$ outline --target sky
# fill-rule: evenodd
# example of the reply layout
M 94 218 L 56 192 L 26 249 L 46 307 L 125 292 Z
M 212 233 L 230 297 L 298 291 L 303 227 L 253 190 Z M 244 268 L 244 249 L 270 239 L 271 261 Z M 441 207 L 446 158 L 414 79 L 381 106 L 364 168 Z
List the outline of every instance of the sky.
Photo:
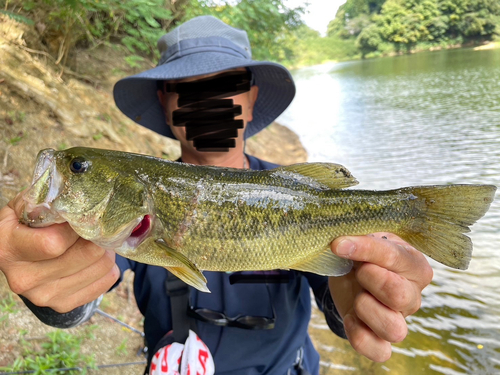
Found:
M 303 17 L 306 24 L 310 27 L 320 32 L 322 36 L 326 36 L 327 27 L 328 23 L 333 20 L 339 6 L 343 4 L 347 0 L 307 0 L 310 4 L 308 7 L 309 13 L 306 13 Z M 287 6 L 292 8 L 300 6 L 304 4 L 305 0 L 286 0 L 285 3 Z

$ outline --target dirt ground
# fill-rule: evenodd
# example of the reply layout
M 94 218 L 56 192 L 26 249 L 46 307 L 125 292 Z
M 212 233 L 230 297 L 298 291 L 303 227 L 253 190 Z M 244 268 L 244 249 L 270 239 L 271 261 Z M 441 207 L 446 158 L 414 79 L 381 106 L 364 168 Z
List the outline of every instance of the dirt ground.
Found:
M 36 155 L 39 150 L 46 148 L 63 149 L 75 146 L 106 148 L 147 154 L 172 159 L 177 158 L 181 154 L 177 142 L 158 135 L 134 123 L 124 116 L 114 105 L 112 97 L 112 85 L 120 78 L 153 66 L 146 62 L 139 68 L 132 68 L 125 63 L 126 51 L 116 46 L 104 45 L 90 51 L 86 50 L 77 51 L 72 58 L 72 70 L 56 65 L 37 41 L 36 33 L 26 25 L 17 23 L 5 16 L 0 15 L 0 209 L 20 191 L 29 185 Z M 66 331 L 78 336 L 85 337 L 82 344 L 82 354 L 94 354 L 96 365 L 105 365 L 143 361 L 145 357 L 137 354 L 143 348 L 143 340 L 140 335 L 101 315 L 95 314 L 88 322 Z M 18 296 L 11 292 L 3 275 L 0 271 L 0 367 L 9 366 L 22 355 L 22 339 L 39 346 L 44 340 L 44 335 L 56 329 L 43 325 L 25 306 Z M 272 125 L 248 141 L 246 151 L 251 154 L 279 164 L 288 164 L 307 161 L 307 154 L 294 133 L 279 124 Z M 107 294 L 101 304 L 102 310 L 142 332 L 142 316 L 136 307 L 132 284 L 133 274 L 129 273 L 117 289 Z M 98 373 L 114 375 L 141 374 L 144 368 L 143 364 L 134 366 L 103 368 Z
M 85 337 L 81 347 L 81 354 L 86 355 L 94 355 L 96 365 L 102 365 L 121 364 L 129 362 L 146 362 L 142 354 L 143 342 L 141 335 L 126 328 L 110 319 L 99 314 L 95 314 L 89 321 L 75 328 L 66 331 L 77 336 Z M 8 286 L 4 276 L 0 272 L 0 367 L 11 365 L 18 358 L 22 355 L 21 338 L 28 341 L 39 344 L 46 341 L 45 335 L 57 329 L 43 324 L 29 311 L 19 297 L 8 290 Z M 129 273 L 115 291 L 108 293 L 104 298 L 100 306 L 103 311 L 117 318 L 142 332 L 142 316 L 136 306 L 132 288 L 132 280 L 133 274 Z M 89 374 L 96 373 L 115 375 L 142 374 L 145 364 L 117 367 L 110 367 L 96 371 L 90 370 Z M 4 306 L 8 300 L 9 308 L 7 312 Z

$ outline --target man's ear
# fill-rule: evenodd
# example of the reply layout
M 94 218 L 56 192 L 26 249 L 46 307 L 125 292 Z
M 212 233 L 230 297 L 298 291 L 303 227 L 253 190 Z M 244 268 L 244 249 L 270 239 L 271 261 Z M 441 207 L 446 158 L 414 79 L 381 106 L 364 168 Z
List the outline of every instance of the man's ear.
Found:
M 160 103 L 165 113 L 166 108 L 165 107 L 165 95 L 163 91 L 161 90 L 157 90 L 157 95 Z
M 157 93 L 158 99 L 163 110 L 164 115 L 167 126 L 168 124 L 168 120 L 166 104 L 166 95 L 164 91 L 162 90 L 157 90 Z
M 247 121 L 249 122 L 253 120 L 253 111 L 258 95 L 258 90 L 259 90 L 258 86 L 255 86 L 255 85 L 251 87 L 249 93 L 249 104 Z

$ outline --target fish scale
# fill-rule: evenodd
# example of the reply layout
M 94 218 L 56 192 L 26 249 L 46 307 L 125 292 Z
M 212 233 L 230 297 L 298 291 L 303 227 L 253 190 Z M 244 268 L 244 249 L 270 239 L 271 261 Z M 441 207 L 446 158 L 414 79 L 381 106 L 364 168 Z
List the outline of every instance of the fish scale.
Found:
M 402 222 L 411 216 L 413 202 L 407 197 L 402 197 L 398 200 L 399 212 L 393 204 L 393 192 L 380 196 L 377 207 L 367 204 L 363 197 L 371 192 L 358 192 L 357 196 L 348 191 L 343 195 L 341 191 L 321 192 L 322 209 L 318 211 L 316 201 L 305 204 L 303 210 L 296 210 L 287 215 L 283 215 L 282 211 L 277 209 L 269 211 L 267 207 L 257 207 L 245 204 L 236 214 L 240 219 L 236 221 L 228 220 L 224 217 L 226 211 L 224 207 L 219 211 L 210 204 L 203 211 L 212 213 L 205 218 L 193 223 L 186 235 L 184 250 L 187 256 L 202 256 L 203 251 L 197 254 L 197 249 L 203 248 L 209 259 L 196 263 L 203 269 L 211 270 L 214 265 L 222 271 L 229 271 L 237 266 L 243 270 L 278 268 L 284 266 L 288 267 L 313 254 L 321 252 L 336 237 L 347 234 L 364 234 L 380 230 L 397 231 Z M 246 253 L 244 260 L 237 251 L 223 251 L 225 246 Z M 211 237 L 216 227 L 223 232 Z M 384 200 L 389 201 L 391 209 L 388 209 Z M 304 252 L 302 248 L 308 248 L 308 253 Z M 269 202 L 268 206 L 273 206 L 273 202 Z M 346 213 L 345 206 L 350 208 Z
M 24 196 L 26 203 L 21 221 L 31 226 L 44 226 L 67 221 L 81 237 L 136 261 L 164 267 L 198 289 L 208 291 L 202 270 L 235 272 L 256 270 L 292 269 L 330 276 L 340 276 L 350 271 L 353 262 L 334 256 L 329 247 L 331 241 L 342 235 L 361 235 L 381 231 L 395 233 L 423 253 L 450 267 L 466 269 L 471 259 L 472 243 L 465 234 L 471 225 L 485 214 L 493 199 L 496 187 L 489 185 L 455 185 L 410 187 L 386 191 L 347 189 L 358 183 L 345 167 L 331 163 L 305 163 L 261 171 L 189 165 L 142 155 L 80 147 L 61 151 L 44 150 L 39 153 L 32 184 Z M 70 168 L 75 161 L 86 170 Z M 133 234 L 138 225 L 142 230 Z

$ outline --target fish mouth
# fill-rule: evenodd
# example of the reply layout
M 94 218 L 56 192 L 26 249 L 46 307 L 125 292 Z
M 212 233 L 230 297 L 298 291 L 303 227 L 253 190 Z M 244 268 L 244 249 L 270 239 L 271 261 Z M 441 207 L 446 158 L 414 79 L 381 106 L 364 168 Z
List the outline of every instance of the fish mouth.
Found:
M 45 227 L 57 223 L 61 223 L 66 221 L 53 209 L 51 203 L 57 198 L 61 191 L 63 186 L 63 180 L 61 175 L 57 172 L 55 160 L 55 150 L 51 149 L 46 149 L 41 151 L 38 155 L 31 186 L 23 195 L 25 206 L 21 219 L 22 222 L 32 227 Z

